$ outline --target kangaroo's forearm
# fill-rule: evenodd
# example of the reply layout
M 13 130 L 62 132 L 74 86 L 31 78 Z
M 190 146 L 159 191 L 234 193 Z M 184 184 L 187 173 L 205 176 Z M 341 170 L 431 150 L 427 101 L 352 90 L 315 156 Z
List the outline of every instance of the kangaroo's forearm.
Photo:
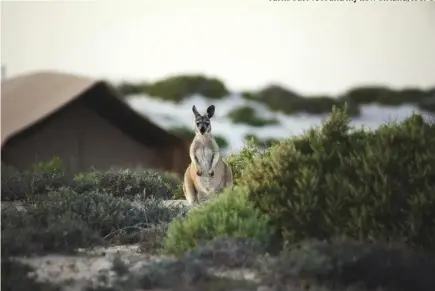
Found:
M 190 158 L 192 163 L 196 166 L 199 164 L 199 161 L 195 154 L 193 153 L 194 152 L 190 153 Z
M 214 170 L 215 167 L 220 157 L 220 153 L 219 152 L 215 152 L 213 155 L 212 163 L 211 166 L 210 170 Z
M 190 157 L 192 164 L 194 164 L 197 168 L 199 164 L 199 161 L 195 153 L 196 153 L 196 147 L 194 146 L 192 146 L 189 152 Z

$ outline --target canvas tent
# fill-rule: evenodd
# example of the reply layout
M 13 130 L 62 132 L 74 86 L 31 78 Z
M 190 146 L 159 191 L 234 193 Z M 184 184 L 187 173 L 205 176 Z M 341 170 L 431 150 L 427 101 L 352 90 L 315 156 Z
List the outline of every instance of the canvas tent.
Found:
M 93 167 L 97 169 L 143 167 L 182 173 L 189 162 L 188 149 L 188 142 L 164 130 L 134 110 L 120 98 L 119 93 L 107 82 L 70 74 L 44 71 L 19 76 L 2 81 L 1 100 L 1 125 L 2 163 L 21 169 L 26 168 L 35 163 L 49 160 L 54 156 L 59 156 L 67 167 L 73 171 L 84 171 Z

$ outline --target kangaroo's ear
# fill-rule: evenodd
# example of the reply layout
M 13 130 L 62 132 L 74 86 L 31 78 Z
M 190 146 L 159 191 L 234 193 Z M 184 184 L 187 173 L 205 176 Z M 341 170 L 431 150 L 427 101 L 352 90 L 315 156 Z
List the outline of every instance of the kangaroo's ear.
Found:
M 215 107 L 216 106 L 212 105 L 207 108 L 207 112 L 208 118 L 212 118 L 215 112 Z
M 195 105 L 193 105 L 192 110 L 195 116 L 195 117 L 199 115 L 200 115 L 198 111 L 197 110 Z

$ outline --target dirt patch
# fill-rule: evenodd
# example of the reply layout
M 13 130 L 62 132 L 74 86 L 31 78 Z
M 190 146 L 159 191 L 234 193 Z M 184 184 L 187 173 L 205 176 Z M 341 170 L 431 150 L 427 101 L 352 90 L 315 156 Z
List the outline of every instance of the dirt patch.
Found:
M 41 282 L 49 282 L 62 285 L 64 291 L 71 291 L 82 290 L 86 287 L 95 287 L 103 285 L 110 286 L 111 282 L 115 277 L 116 273 L 113 269 L 113 262 L 120 258 L 131 271 L 145 265 L 165 259 L 169 259 L 171 257 L 159 255 L 151 255 L 140 253 L 138 245 L 122 245 L 108 248 L 96 248 L 88 250 L 79 250 L 78 255 L 66 255 L 54 254 L 22 258 L 16 258 L 16 260 L 29 265 L 35 269 L 34 273 L 28 274 Z
M 81 249 L 76 255 L 68 255 L 52 254 L 41 256 L 15 258 L 15 259 L 32 267 L 36 270 L 28 275 L 40 282 L 48 282 L 61 286 L 61 290 L 67 291 L 90 290 L 100 290 L 97 288 L 112 288 L 104 290 L 135 290 L 128 287 L 130 280 L 133 288 L 137 288 L 138 281 L 147 290 L 170 290 L 176 286 L 176 290 L 230 290 L 234 288 L 238 290 L 254 290 L 258 282 L 256 272 L 245 265 L 227 267 L 225 260 L 230 259 L 219 255 L 219 249 L 216 253 L 221 259 L 210 257 L 210 252 L 206 248 L 201 252 L 193 252 L 181 258 L 166 255 L 142 253 L 139 245 L 123 245 L 106 248 Z

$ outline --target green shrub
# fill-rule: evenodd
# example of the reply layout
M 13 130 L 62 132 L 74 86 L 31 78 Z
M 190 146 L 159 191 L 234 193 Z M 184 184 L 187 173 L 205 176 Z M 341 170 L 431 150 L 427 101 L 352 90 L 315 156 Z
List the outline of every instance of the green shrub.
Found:
M 125 197 L 130 196 L 141 195 L 144 197 L 153 197 L 158 198 L 169 199 L 173 196 L 173 191 L 178 183 L 177 179 L 169 176 L 165 176 L 158 172 L 150 170 L 132 170 L 127 169 L 115 171 L 97 172 L 96 171 L 93 183 L 95 184 L 93 189 L 109 193 L 115 196 L 120 196 Z
M 33 165 L 32 164 L 31 171 L 34 172 L 60 172 L 65 171 L 65 169 L 61 159 L 57 156 L 54 156 L 52 159 L 46 162 L 40 162 Z
M 2 171 L 1 176 L 1 181 L 2 187 L 1 192 L 2 194 L 1 201 L 10 201 L 28 198 L 36 195 L 45 193 L 48 191 L 54 190 L 64 186 L 70 186 L 73 182 L 70 176 L 66 171 L 60 158 L 58 157 L 53 157 L 52 159 L 46 162 L 40 162 L 33 165 L 25 171 Z
M 247 91 L 244 91 L 240 93 L 240 94 L 243 99 L 253 101 L 257 101 L 258 95 L 255 93 Z
M 263 157 L 263 156 L 268 154 L 268 150 L 261 150 L 253 137 L 247 142 L 246 142 L 242 149 L 238 153 L 234 153 L 225 158 L 225 161 L 228 163 L 232 170 L 234 182 L 234 184 L 238 184 L 238 182 L 242 176 L 243 172 L 249 164 L 253 163 L 254 159 Z
M 171 187 L 172 188 L 176 186 L 181 182 L 183 175 L 177 172 L 164 171 L 162 172 L 156 172 L 160 174 L 162 178 L 165 183 L 168 183 Z
M 52 209 L 46 207 L 42 208 L 31 205 L 26 206 L 26 212 L 13 209 L 6 210 L 1 212 L 2 222 L 2 243 L 1 248 L 2 254 L 6 254 L 10 256 L 23 255 L 44 254 L 52 251 L 57 252 L 68 253 L 72 252 L 77 248 L 104 244 L 103 238 L 94 231 L 92 231 L 88 225 L 81 220 L 77 221 L 67 215 L 55 216 L 48 212 Z
M 251 140 L 252 139 L 254 140 L 256 145 L 260 148 L 262 149 L 266 149 L 279 142 L 279 139 L 269 138 L 262 139 L 252 134 L 248 134 L 244 136 L 244 140 L 247 141 Z
M 214 137 L 220 149 L 226 149 L 228 146 L 229 145 L 227 140 L 222 136 L 218 135 L 214 135 Z
M 181 213 L 163 205 L 160 200 L 150 199 L 145 200 L 139 196 L 128 199 L 114 196 L 104 192 L 92 191 L 77 193 L 70 189 L 64 188 L 36 197 L 31 204 L 25 204 L 25 211 L 20 211 L 12 206 L 8 209 L 2 210 L 2 253 L 8 253 L 9 255 L 51 252 L 70 252 L 79 247 L 86 247 L 103 244 L 105 242 L 139 242 L 141 234 L 156 225 L 167 224 L 175 217 Z
M 255 94 L 250 96 L 257 101 L 262 103 L 266 105 L 270 110 L 278 112 L 282 112 L 286 114 L 292 114 L 297 113 L 298 109 L 295 104 L 302 102 L 304 98 L 293 92 L 288 90 L 280 86 L 276 85 L 271 85 L 261 90 Z
M 138 196 L 133 199 L 127 199 L 113 196 L 103 192 L 89 192 L 82 194 L 76 193 L 67 189 L 55 192 L 39 203 L 40 208 L 49 208 L 51 215 L 61 215 L 64 213 L 68 213 L 72 219 L 84 221 L 93 230 L 97 231 L 100 235 L 104 237 L 114 232 L 134 226 L 138 228 L 145 228 L 149 225 L 156 224 L 164 221 L 169 222 L 173 215 L 170 210 L 162 205 L 160 200 L 148 199 L 144 201 L 142 197 Z
M 243 107 L 236 108 L 230 111 L 227 116 L 234 123 L 238 124 L 242 123 L 243 124 L 247 124 L 252 126 L 259 127 L 270 125 L 278 124 L 278 120 L 274 118 L 268 119 L 263 118 L 258 116 L 253 108 L 249 106 L 241 106 Z
M 419 109 L 429 112 L 435 112 L 435 88 L 434 88 L 427 90 L 427 98 L 418 102 L 418 104 L 417 104 Z
M 226 236 L 248 238 L 256 238 L 260 240 L 267 240 L 270 235 L 271 229 L 268 225 L 268 220 L 267 216 L 261 214 L 253 208 L 243 193 L 243 189 L 236 188 L 233 193 L 223 193 L 213 200 L 207 201 L 202 207 L 191 209 L 186 218 L 173 220 L 170 224 L 164 244 L 165 251 L 176 254 L 180 254 L 196 246 L 213 239 L 222 236 Z
M 384 87 L 358 87 L 350 90 L 344 94 L 341 98 L 347 101 L 352 101 L 359 105 L 363 105 L 375 103 L 379 100 L 386 99 L 390 99 L 386 96 L 392 95 L 392 90 Z
M 431 101 L 432 102 L 422 102 L 418 104 L 418 108 L 425 111 L 430 112 L 435 112 L 435 102 Z
M 97 172 L 93 171 L 95 172 L 81 172 L 74 175 L 73 179 L 76 181 L 78 181 L 91 182 L 95 180 L 97 176 Z
M 261 90 L 254 95 L 253 96 L 257 95 L 256 99 L 268 105 L 270 109 L 279 110 L 281 106 L 285 106 L 286 102 L 294 102 L 303 98 L 294 92 L 288 90 L 283 87 L 276 85 L 272 85 L 267 87 L 266 87 Z
M 403 241 L 416 246 L 433 247 L 435 242 L 435 166 L 435 126 L 425 122 L 420 115 L 413 115 L 400 124 L 386 124 L 373 131 L 349 129 L 349 119 L 346 112 L 334 108 L 328 120 L 324 122 L 322 128 L 313 128 L 301 136 L 283 141 L 271 148 L 268 157 L 257 159 L 245 170 L 239 184 L 245 186 L 251 201 L 262 211 L 270 215 L 276 226 L 282 230 L 283 236 L 289 244 L 307 238 L 317 238 L 322 239 L 337 235 L 345 235 L 352 238 L 371 241 L 376 240 Z
M 39 171 L 33 172 L 27 171 L 23 172 L 5 173 L 2 172 L 1 177 L 1 201 L 9 201 L 25 199 L 29 199 L 37 195 L 43 194 L 49 191 L 59 189 L 60 187 L 71 186 L 73 182 L 73 180 L 70 175 L 64 172 L 48 170 L 50 171 Z
M 184 194 L 182 184 L 183 186 L 182 181 L 176 188 L 174 191 L 173 198 L 171 199 L 180 200 L 184 200 L 186 199 Z
M 394 90 L 384 87 L 375 87 L 358 87 L 350 90 L 343 95 L 340 99 L 347 101 L 351 101 L 358 105 L 367 104 L 375 104 L 387 106 L 397 106 L 405 104 L 414 104 L 418 103 L 423 102 L 431 97 L 430 90 L 426 91 L 418 89 L 411 88 L 400 90 Z
M 210 99 L 220 99 L 226 96 L 229 92 L 222 82 L 214 78 L 210 78 L 199 75 L 189 75 L 185 76 L 181 75 L 173 76 L 149 85 L 147 89 L 147 93 L 152 96 L 168 101 L 179 102 L 188 97 L 195 94 L 198 94 Z
M 426 91 L 414 88 L 407 88 L 409 89 L 405 89 L 399 90 L 395 92 L 396 96 L 390 96 L 390 99 L 384 100 L 380 100 L 383 104 L 390 105 L 412 104 L 416 103 L 421 102 L 430 98 L 430 91 Z
M 149 84 L 145 83 L 141 83 L 135 84 L 128 82 L 124 82 L 117 86 L 117 90 L 119 91 L 121 95 L 125 97 L 125 96 L 137 94 L 143 94 L 147 93 Z
M 430 90 L 425 91 L 423 90 L 410 88 L 396 91 L 385 87 L 358 87 L 350 90 L 338 98 L 334 98 L 325 96 L 304 97 L 277 85 L 273 85 L 265 88 L 257 93 L 247 92 L 242 92 L 243 98 L 260 102 L 266 105 L 270 110 L 291 114 L 304 112 L 311 114 L 322 114 L 329 113 L 333 106 L 339 107 L 343 107 L 346 101 L 348 105 L 348 112 L 349 116 L 355 117 L 360 115 L 360 110 L 358 106 L 368 104 L 376 104 L 388 106 L 394 106 L 406 104 L 415 104 L 424 103 L 432 97 L 434 93 Z M 432 111 L 431 107 L 428 106 L 429 110 Z
M 352 100 L 341 100 L 325 96 L 317 96 L 305 98 L 280 86 L 274 85 L 265 88 L 257 93 L 255 94 L 251 93 L 245 96 L 244 98 L 260 102 L 266 105 L 270 110 L 287 114 L 305 113 L 312 114 L 325 114 L 330 112 L 333 106 L 343 107 L 345 102 L 347 101 L 348 110 L 348 114 L 352 116 L 357 116 L 361 113 L 356 103 Z
M 194 138 L 195 134 L 194 130 L 191 129 L 185 126 L 177 126 L 170 129 L 169 128 L 169 132 L 181 138 L 186 139 L 192 140 Z
M 315 96 L 313 97 L 305 98 L 300 100 L 294 104 L 295 110 L 296 108 L 298 112 L 305 112 L 311 114 L 320 114 L 329 113 L 331 110 L 333 106 L 337 104 L 337 101 L 329 97 L 323 96 Z
M 173 192 L 180 180 L 168 175 L 152 170 L 124 170 L 99 172 L 99 171 L 84 173 L 73 174 L 62 171 L 44 168 L 40 168 L 36 171 L 30 172 L 31 171 L 18 172 L 7 174 L 2 173 L 1 179 L 2 183 L 2 201 L 10 201 L 24 199 L 30 199 L 37 195 L 43 195 L 50 191 L 55 191 L 63 187 L 68 187 L 79 193 L 91 190 L 96 190 L 109 193 L 115 196 L 134 196 L 139 194 L 148 197 L 155 197 L 167 199 L 173 196 Z
M 61 163 L 58 159 L 54 159 L 49 163 L 41 163 L 24 172 L 12 171 L 2 172 L 2 201 L 15 201 L 2 204 L 2 254 L 27 254 L 53 251 L 68 252 L 77 248 L 118 241 L 126 242 L 139 241 L 141 236 L 157 225 L 163 229 L 179 212 L 162 204 L 161 199 L 171 198 L 181 181 L 175 174 L 150 170 L 125 170 L 98 172 L 86 172 L 74 174 L 65 172 L 58 167 Z M 17 208 L 16 203 L 23 205 Z
M 310 114 L 325 114 L 330 113 L 334 106 L 342 108 L 345 104 L 343 103 L 347 102 L 348 110 L 348 114 L 351 116 L 359 116 L 360 112 L 359 107 L 351 100 L 340 100 L 333 98 L 325 96 L 314 96 L 316 97 L 305 98 L 299 102 L 295 102 L 294 105 L 298 112 L 304 112 Z

